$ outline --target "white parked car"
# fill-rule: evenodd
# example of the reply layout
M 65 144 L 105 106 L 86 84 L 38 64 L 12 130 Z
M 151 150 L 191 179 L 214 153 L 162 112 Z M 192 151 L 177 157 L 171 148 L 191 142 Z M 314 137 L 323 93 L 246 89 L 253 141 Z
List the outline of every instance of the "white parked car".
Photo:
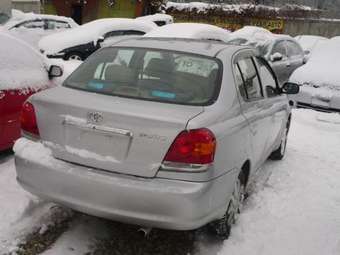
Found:
M 334 39 L 320 42 L 316 47 L 310 59 L 307 64 L 301 67 L 294 72 L 290 79 L 290 81 L 294 82 L 300 85 L 300 94 L 291 97 L 297 107 L 311 108 L 324 111 L 340 112 L 340 74 L 339 70 L 340 62 L 340 43 Z
M 230 32 L 229 31 L 213 25 L 197 23 L 175 23 L 164 26 L 160 27 L 146 34 L 145 37 L 162 38 L 185 38 L 189 39 L 210 40 L 221 41 L 225 42 L 228 41 Z
M 39 50 L 49 58 L 61 58 L 65 60 L 84 60 L 94 52 L 100 48 L 111 45 L 116 42 L 125 38 L 141 36 L 148 32 L 158 27 L 155 23 L 148 21 L 139 21 L 135 19 L 111 18 L 99 19 L 80 26 L 74 29 L 45 37 L 39 43 Z
M 24 13 L 20 11 L 14 10 L 12 12 L 12 17 L 4 24 L 3 24 L 2 28 L 9 31 L 12 35 L 21 39 L 25 41 L 35 47 L 37 47 L 39 41 L 42 37 L 56 33 L 61 31 L 78 27 L 78 24 L 75 23 L 73 19 L 67 17 L 51 15 L 45 15 L 30 13 Z
M 142 16 L 137 18 L 136 19 L 136 20 L 143 21 L 150 21 L 155 23 L 156 25 L 161 26 L 162 26 L 174 23 L 174 20 L 172 16 L 167 14 L 155 14 L 153 15 Z
M 303 49 L 306 55 L 309 56 L 313 51 L 318 43 L 322 41 L 328 40 L 328 38 L 320 36 L 308 35 L 298 35 L 300 36 L 296 36 L 295 38 L 299 43 Z

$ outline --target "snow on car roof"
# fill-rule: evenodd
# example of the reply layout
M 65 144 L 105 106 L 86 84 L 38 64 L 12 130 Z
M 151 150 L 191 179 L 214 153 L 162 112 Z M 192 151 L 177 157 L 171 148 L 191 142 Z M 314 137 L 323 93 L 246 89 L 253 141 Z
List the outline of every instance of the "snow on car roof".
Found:
M 122 18 L 107 18 L 105 19 L 99 19 L 85 24 L 75 28 L 67 30 L 44 37 L 39 43 L 39 49 L 43 50 L 46 55 L 55 54 L 67 48 L 68 48 L 93 42 L 96 43 L 98 39 L 106 33 L 113 31 L 130 30 L 134 30 L 141 31 L 146 33 L 154 29 L 158 26 L 152 22 L 140 21 L 134 19 Z
M 242 44 L 249 44 L 257 46 L 264 45 L 265 45 L 271 42 L 275 39 L 275 35 L 269 31 L 265 29 L 260 27 L 250 26 L 246 26 L 230 34 L 230 41 L 235 41 L 239 40 Z
M 150 15 L 138 17 L 137 16 L 136 20 L 145 21 L 152 21 L 150 22 L 163 21 L 167 24 L 173 23 L 173 17 L 171 15 L 165 14 L 161 14 L 157 13 L 159 14 Z
M 59 21 L 68 23 L 73 28 L 79 26 L 72 18 L 61 16 L 53 15 L 41 14 L 29 13 L 25 13 L 19 10 L 13 9 L 12 12 L 12 16 L 4 26 L 6 29 L 10 29 L 19 24 L 25 21 L 27 21 L 37 19 L 51 19 Z
M 242 45 L 250 45 L 257 48 L 260 51 L 261 55 L 265 55 L 268 53 L 268 49 L 275 41 L 279 39 L 290 40 L 295 41 L 295 39 L 288 35 L 280 34 L 275 34 L 264 28 L 253 26 L 246 26 L 230 34 L 230 38 L 228 42 L 231 43 Z
M 44 58 L 40 53 L 24 42 L 8 34 L 9 33 L 0 32 L 0 39 L 1 43 L 0 52 L 0 90 L 15 89 L 27 89 L 25 88 L 38 89 L 47 86 L 49 83 L 48 75 L 44 65 Z
M 228 41 L 230 32 L 229 31 L 213 25 L 196 23 L 174 23 L 176 24 L 171 24 L 160 27 L 144 35 L 144 37 L 151 37 L 174 38 L 178 38 L 199 39 L 215 40 L 227 42 Z
M 326 87 L 337 89 L 340 89 L 340 75 L 339 71 L 340 61 L 340 45 L 338 41 L 334 40 L 326 40 L 318 43 L 315 48 L 312 55 L 307 63 L 301 67 L 296 70 L 291 76 L 290 81 L 295 83 L 302 84 L 307 84 Z

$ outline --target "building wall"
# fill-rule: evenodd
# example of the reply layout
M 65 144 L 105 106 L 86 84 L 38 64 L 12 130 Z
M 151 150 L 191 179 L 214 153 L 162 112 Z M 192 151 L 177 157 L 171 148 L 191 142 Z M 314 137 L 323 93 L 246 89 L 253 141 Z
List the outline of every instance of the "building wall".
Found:
M 120 17 L 133 18 L 142 14 L 144 9 L 144 1 L 136 0 L 114 0 L 115 4 L 112 6 L 108 5 L 109 0 L 88 0 L 84 1 L 74 0 L 44 0 L 43 8 L 43 12 L 47 14 L 56 14 L 64 16 L 72 17 L 74 13 L 73 5 L 82 5 L 82 24 L 99 18 Z
M 40 1 L 36 1 L 36 0 L 29 1 L 13 0 L 12 3 L 12 8 L 20 10 L 24 12 L 29 12 L 40 13 L 41 11 L 41 6 Z M 2 1 L 4 0 L 0 0 Z
M 3 13 L 10 14 L 11 6 L 11 0 L 0 0 L 0 13 Z

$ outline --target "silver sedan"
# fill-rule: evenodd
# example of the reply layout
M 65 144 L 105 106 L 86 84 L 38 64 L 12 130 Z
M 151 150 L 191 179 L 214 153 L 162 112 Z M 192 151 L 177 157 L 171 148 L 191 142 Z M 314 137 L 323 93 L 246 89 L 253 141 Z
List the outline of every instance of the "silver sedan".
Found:
M 22 127 L 25 138 L 19 139 L 14 147 L 18 182 L 30 192 L 46 199 L 89 214 L 148 227 L 182 230 L 192 230 L 209 224 L 221 238 L 227 238 L 244 199 L 247 185 L 252 180 L 255 173 L 269 157 L 278 160 L 284 157 L 291 117 L 291 113 L 286 94 L 298 92 L 298 85 L 288 83 L 281 89 L 273 72 L 266 61 L 256 56 L 256 51 L 252 48 L 229 45 L 217 42 L 185 39 L 140 38 L 123 41 L 97 52 L 81 65 L 65 82 L 63 86 L 36 94 L 25 103 L 22 113 Z M 61 75 L 59 67 L 52 67 L 51 76 Z

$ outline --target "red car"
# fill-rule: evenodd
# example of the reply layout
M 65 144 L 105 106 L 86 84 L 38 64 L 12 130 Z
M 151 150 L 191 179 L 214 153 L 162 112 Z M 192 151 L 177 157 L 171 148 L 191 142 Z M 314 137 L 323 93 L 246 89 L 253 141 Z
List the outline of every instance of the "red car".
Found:
M 38 91 L 52 86 L 49 76 L 44 64 L 44 59 L 41 54 L 25 43 L 11 36 L 4 32 L 0 32 L 0 118 L 0 151 L 6 150 L 11 148 L 16 140 L 20 137 L 20 116 L 21 108 L 23 104 L 29 96 Z

